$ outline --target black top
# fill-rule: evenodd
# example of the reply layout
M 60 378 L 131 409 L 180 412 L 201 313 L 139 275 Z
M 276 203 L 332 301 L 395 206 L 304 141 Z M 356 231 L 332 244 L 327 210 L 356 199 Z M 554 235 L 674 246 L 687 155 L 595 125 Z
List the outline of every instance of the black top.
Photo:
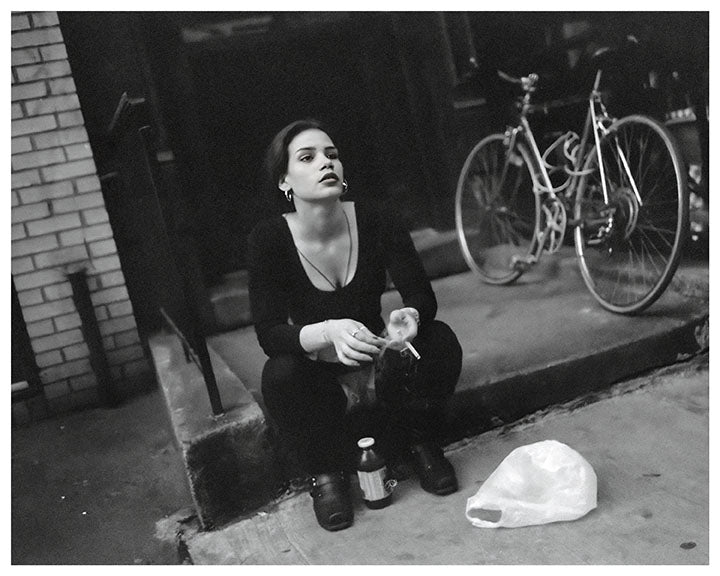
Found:
M 418 309 L 421 322 L 433 320 L 437 310 L 436 298 L 408 231 L 393 215 L 355 203 L 358 234 L 358 255 L 355 273 L 346 286 L 330 291 L 321 290 L 314 286 L 306 274 L 297 251 L 286 219 L 279 215 L 259 223 L 248 238 L 249 294 L 252 314 L 259 343 L 268 356 L 286 353 L 305 353 L 299 342 L 300 329 L 305 325 L 329 319 L 350 318 L 362 323 L 376 334 L 380 334 L 385 326 L 381 314 L 381 296 L 386 289 L 388 272 L 405 305 Z

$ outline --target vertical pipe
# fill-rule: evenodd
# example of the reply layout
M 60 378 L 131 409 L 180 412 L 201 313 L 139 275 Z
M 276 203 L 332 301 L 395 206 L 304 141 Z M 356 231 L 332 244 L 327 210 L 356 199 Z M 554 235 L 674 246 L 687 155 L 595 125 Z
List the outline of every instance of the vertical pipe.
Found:
M 87 284 L 86 269 L 67 274 L 72 287 L 74 303 L 81 319 L 81 329 L 86 343 L 89 349 L 91 367 L 97 379 L 99 396 L 102 404 L 109 407 L 117 405 L 118 400 L 109 366 L 102 342 L 102 340 Z

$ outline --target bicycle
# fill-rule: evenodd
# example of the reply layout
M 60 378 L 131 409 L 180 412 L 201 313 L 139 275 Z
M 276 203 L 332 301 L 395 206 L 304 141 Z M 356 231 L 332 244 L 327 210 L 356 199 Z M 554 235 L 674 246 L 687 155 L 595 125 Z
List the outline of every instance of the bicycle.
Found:
M 603 307 L 615 313 L 634 314 L 646 309 L 662 295 L 675 273 L 689 224 L 688 193 L 684 168 L 672 136 L 664 126 L 649 116 L 631 115 L 616 120 L 607 113 L 600 89 L 602 70 L 598 68 L 591 93 L 582 136 L 570 131 L 558 138 L 541 154 L 527 116 L 537 109 L 530 101 L 540 79 L 536 73 L 518 79 L 498 71 L 501 78 L 522 87 L 519 120 L 504 132 L 489 135 L 476 144 L 464 162 L 457 185 L 455 201 L 456 228 L 465 262 L 483 281 L 492 284 L 508 284 L 516 280 L 546 253 L 555 253 L 563 246 L 567 227 L 574 227 L 575 250 L 586 287 Z M 562 145 L 561 163 L 551 163 L 550 155 L 558 156 Z

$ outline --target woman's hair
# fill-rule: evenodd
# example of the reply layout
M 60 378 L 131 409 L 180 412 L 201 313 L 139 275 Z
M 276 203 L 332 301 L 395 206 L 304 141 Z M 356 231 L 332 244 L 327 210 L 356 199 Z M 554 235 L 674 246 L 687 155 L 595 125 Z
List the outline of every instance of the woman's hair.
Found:
M 292 122 L 277 133 L 271 142 L 267 150 L 265 160 L 265 170 L 269 186 L 276 189 L 281 178 L 287 171 L 289 160 L 288 147 L 291 141 L 299 134 L 307 130 L 314 129 L 320 130 L 328 134 L 324 126 L 320 121 L 310 118 Z

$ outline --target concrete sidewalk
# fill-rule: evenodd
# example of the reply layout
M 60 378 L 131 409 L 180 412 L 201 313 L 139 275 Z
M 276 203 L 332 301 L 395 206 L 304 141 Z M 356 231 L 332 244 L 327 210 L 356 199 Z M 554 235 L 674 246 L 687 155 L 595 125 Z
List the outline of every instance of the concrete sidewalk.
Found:
M 709 563 L 708 358 L 705 353 L 696 359 L 611 388 L 589 404 L 571 403 L 531 417 L 517 425 L 501 428 L 449 446 L 445 451 L 458 471 L 460 491 L 442 498 L 425 493 L 414 478 L 399 482 L 391 507 L 376 511 L 365 509 L 355 485 L 356 516 L 353 527 L 337 533 L 326 532 L 316 524 L 309 494 L 298 493 L 260 512 L 215 532 L 200 532 L 186 525 L 181 537 L 194 564 L 425 564 L 430 565 L 521 564 L 602 564 L 703 565 Z M 558 440 L 578 451 L 593 467 L 598 477 L 597 508 L 578 520 L 512 529 L 474 528 L 465 517 L 466 502 L 508 454 L 517 447 L 548 439 Z

